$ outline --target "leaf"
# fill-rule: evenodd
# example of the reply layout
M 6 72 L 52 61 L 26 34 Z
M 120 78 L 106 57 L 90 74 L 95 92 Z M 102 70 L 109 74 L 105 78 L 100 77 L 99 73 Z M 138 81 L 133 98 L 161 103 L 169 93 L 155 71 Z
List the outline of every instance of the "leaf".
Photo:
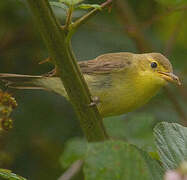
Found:
M 114 180 L 118 179 L 123 180 L 130 180 L 134 179 L 143 180 L 161 180 L 163 176 L 163 171 L 159 164 L 154 160 L 145 152 L 132 145 L 126 143 L 122 141 L 107 141 L 99 143 L 92 143 L 88 145 L 88 151 L 86 156 L 84 165 L 83 170 L 85 174 L 85 180 L 103 180 L 105 179 Z
M 86 152 L 87 146 L 86 141 L 82 139 L 77 138 L 73 139 L 67 142 L 67 145 L 66 143 L 64 151 L 61 157 L 60 158 L 60 162 L 63 168 L 68 168 L 71 164 L 77 160 L 82 159 L 83 159 L 84 156 Z
M 80 3 L 84 0 L 59 0 L 59 2 L 63 3 L 69 6 L 75 5 Z
M 84 9 L 88 9 L 93 8 L 101 10 L 102 9 L 100 5 L 96 4 L 81 4 L 76 8 Z
M 20 176 L 13 173 L 9 170 L 4 169 L 0 169 L 0 177 L 5 178 L 3 179 L 14 180 L 26 180 L 26 179 Z
M 68 8 L 65 4 L 58 2 L 49 2 L 51 6 L 55 6 L 56 7 L 64 9 L 62 10 L 67 10 Z
M 155 122 L 155 119 L 153 115 L 149 113 L 133 113 L 132 115 L 128 116 L 122 116 L 115 119 L 115 117 L 111 117 L 103 120 L 108 133 L 111 137 L 123 139 L 125 139 L 131 143 L 135 144 L 139 147 L 149 151 L 156 151 L 156 147 L 154 143 L 153 131 L 153 127 Z
M 187 128 L 180 125 L 176 123 L 172 123 L 162 122 L 157 125 L 154 130 L 154 134 L 156 139 L 156 143 L 160 157 L 161 160 L 166 170 L 167 169 L 176 169 L 179 165 L 179 164 L 185 160 L 187 160 Z

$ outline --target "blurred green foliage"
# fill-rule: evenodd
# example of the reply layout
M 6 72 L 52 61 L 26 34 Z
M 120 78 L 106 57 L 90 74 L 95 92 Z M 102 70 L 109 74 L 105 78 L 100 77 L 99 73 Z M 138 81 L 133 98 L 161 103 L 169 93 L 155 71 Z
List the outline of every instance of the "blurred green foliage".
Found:
M 157 0 L 158 2 L 162 4 L 167 6 L 170 5 L 179 5 L 187 3 L 186 2 L 186 0 Z
M 70 138 L 83 136 L 82 135 L 77 118 L 70 104 L 62 97 L 48 92 L 38 91 L 15 91 L 11 90 L 19 105 L 13 113 L 14 129 L 7 133 L 0 134 L 0 168 L 10 169 L 17 174 L 30 179 L 40 180 L 43 179 L 47 180 L 56 179 L 62 174 L 64 170 L 60 164 L 59 159 L 64 149 L 64 145 Z M 154 0 L 147 1 L 129 0 L 128 2 L 138 23 L 138 27 L 142 29 L 146 39 L 152 44 L 154 50 L 162 53 L 170 51 L 168 56 L 174 67 L 174 71 L 180 76 L 183 81 L 183 87 L 179 88 L 171 86 L 172 97 L 177 99 L 177 103 L 186 114 L 187 98 L 186 88 L 187 80 L 187 24 L 185 20 L 187 16 L 185 0 L 180 3 L 174 3 L 179 1 L 174 0 L 170 1 Z M 26 74 L 39 74 L 44 73 L 52 69 L 51 64 L 47 64 L 38 65 L 39 62 L 48 57 L 48 54 L 44 46 L 37 28 L 34 23 L 26 2 L 21 0 L 8 0 L 0 2 L 0 72 L 4 72 Z M 148 104 L 134 112 L 124 116 L 108 118 L 104 120 L 108 131 L 113 138 L 125 139 L 129 142 L 137 145 L 151 152 L 155 150 L 152 133 L 153 128 L 159 121 L 176 122 L 181 123 L 184 118 L 176 107 L 176 102 L 171 100 L 163 90 L 158 95 L 151 100 Z M 78 59 L 83 60 L 91 59 L 103 53 L 124 51 L 139 52 L 135 41 L 129 37 L 125 26 L 126 22 L 121 21 L 117 10 L 114 5 L 111 12 L 103 11 L 91 19 L 85 25 L 80 28 L 73 38 L 73 48 Z M 52 7 L 55 13 L 62 24 L 64 21 L 65 14 L 59 7 Z M 75 19 L 83 15 L 87 11 L 79 10 L 74 13 Z M 91 2 L 96 4 L 104 2 L 99 0 L 95 0 Z M 91 3 L 88 0 L 84 3 Z M 168 4 L 164 2 L 173 2 Z

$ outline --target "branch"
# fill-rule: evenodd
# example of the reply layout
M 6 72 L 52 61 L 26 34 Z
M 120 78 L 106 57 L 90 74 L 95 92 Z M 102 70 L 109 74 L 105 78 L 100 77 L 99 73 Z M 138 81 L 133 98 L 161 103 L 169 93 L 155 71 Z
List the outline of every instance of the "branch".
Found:
M 70 24 L 72 20 L 73 6 L 69 6 L 68 13 L 67 11 L 66 23 L 64 28 L 68 30 Z
M 131 39 L 135 42 L 137 49 L 141 52 L 151 52 L 152 50 L 152 46 L 146 39 L 138 24 L 135 16 L 127 1 L 125 0 L 116 0 L 115 3 L 116 8 L 117 10 L 118 16 L 120 20 L 124 25 L 124 29 L 125 31 Z
M 70 28 L 75 29 L 76 29 L 81 25 L 85 23 L 93 16 L 97 14 L 100 10 L 100 9 L 96 8 L 94 9 L 83 16 L 73 23 L 70 27 Z M 107 1 L 101 4 L 101 9 L 104 9 L 104 8 L 109 6 L 111 5 L 113 0 L 107 0 Z
M 28 0 L 29 5 L 32 12 L 35 18 L 35 21 L 40 31 L 49 52 L 50 57 L 57 67 L 58 72 L 61 79 L 71 102 L 78 116 L 80 121 L 80 125 L 88 141 L 102 141 L 108 138 L 102 122 L 102 119 L 99 114 L 96 106 L 94 107 L 89 107 L 89 105 L 92 101 L 91 99 L 91 95 L 89 91 L 86 83 L 80 71 L 75 58 L 71 49 L 70 41 L 67 41 L 67 37 L 65 32 L 61 29 L 60 25 L 56 19 L 47 0 Z

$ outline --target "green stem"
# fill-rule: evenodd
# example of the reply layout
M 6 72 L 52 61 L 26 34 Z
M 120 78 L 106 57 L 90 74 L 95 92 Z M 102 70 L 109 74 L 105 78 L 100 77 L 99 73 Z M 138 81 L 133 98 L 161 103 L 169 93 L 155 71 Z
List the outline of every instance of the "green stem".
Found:
M 71 25 L 70 28 L 74 30 L 74 31 L 80 26 L 85 23 L 93 16 L 97 14 L 100 10 L 101 9 L 96 8 L 92 10 L 80 18 Z M 101 8 L 104 9 L 104 8 L 109 6 L 110 5 L 111 5 L 113 0 L 107 0 L 107 1 L 101 4 Z
M 60 25 L 57 21 L 51 9 L 47 0 L 28 0 L 29 5 L 32 12 L 35 18 L 35 20 L 38 26 L 45 43 L 48 49 L 50 56 L 56 65 L 61 79 L 66 90 L 70 100 L 78 116 L 80 121 L 80 125 L 88 141 L 102 141 L 107 139 L 108 137 L 105 130 L 103 125 L 102 120 L 98 112 L 97 107 L 88 107 L 91 102 L 91 95 L 89 91 L 86 83 L 80 71 L 70 46 L 69 40 L 66 40 L 66 32 L 61 29 Z
M 69 6 L 69 8 L 67 12 L 67 16 L 66 21 L 65 28 L 68 32 L 69 26 L 70 25 L 72 20 L 73 6 Z
M 68 34 L 66 40 L 67 41 L 71 41 L 71 39 L 73 35 L 79 27 L 80 26 L 85 23 L 93 16 L 97 14 L 100 10 L 100 9 L 96 8 L 92 10 L 83 16 L 73 23 L 71 25 L 69 22 L 68 30 Z M 113 1 L 114 0 L 107 0 L 107 1 L 101 4 L 101 9 L 104 9 L 105 8 L 111 5 Z M 66 20 L 66 24 L 65 26 L 61 26 L 61 27 L 63 31 L 66 30 L 67 30 L 67 19 L 69 19 L 68 16 Z M 71 12 L 69 8 L 69 12 L 73 13 L 72 12 L 72 10 Z

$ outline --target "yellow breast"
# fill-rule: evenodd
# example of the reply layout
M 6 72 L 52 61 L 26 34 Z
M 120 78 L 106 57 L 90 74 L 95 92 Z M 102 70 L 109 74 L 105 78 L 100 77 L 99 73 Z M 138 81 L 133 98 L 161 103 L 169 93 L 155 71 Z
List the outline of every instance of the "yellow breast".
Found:
M 116 74 L 101 76 L 89 77 L 88 75 L 86 78 L 87 81 L 92 94 L 95 96 L 99 97 L 99 98 L 101 102 L 98 106 L 98 108 L 100 112 L 103 117 L 109 116 L 113 116 L 123 114 L 131 111 L 143 105 L 149 101 L 159 90 L 164 84 L 165 82 L 160 80 L 159 78 L 154 78 L 156 77 L 152 74 L 148 74 L 148 72 L 146 72 L 139 74 L 138 75 L 133 72 L 132 73 L 124 74 Z M 110 81 L 108 82 L 105 81 Z

